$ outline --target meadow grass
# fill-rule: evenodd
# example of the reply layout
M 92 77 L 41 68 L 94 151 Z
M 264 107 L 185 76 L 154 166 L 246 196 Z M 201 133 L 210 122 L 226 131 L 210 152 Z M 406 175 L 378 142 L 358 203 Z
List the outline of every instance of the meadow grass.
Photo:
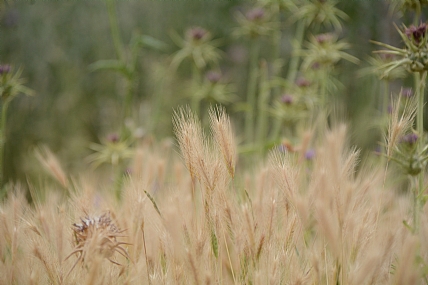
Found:
M 278 149 L 271 152 L 267 161 L 249 167 L 236 162 L 236 144 L 229 119 L 223 108 L 210 109 L 211 130 L 205 133 L 196 116 L 187 108 L 181 108 L 174 117 L 180 156 L 171 143 L 158 144 L 147 142 L 137 147 L 131 173 L 125 178 L 120 201 L 107 185 L 102 185 L 89 173 L 73 178 L 63 172 L 59 163 L 49 151 L 40 152 L 39 156 L 49 173 L 59 181 L 56 187 L 49 186 L 49 195 L 32 197 L 35 203 L 29 204 L 21 188 L 16 185 L 0 208 L 0 230 L 1 284 L 422 284 L 426 282 L 428 233 L 427 206 L 423 210 L 419 233 L 413 233 L 403 224 L 403 220 L 412 225 L 412 204 L 408 193 L 399 193 L 389 177 L 383 165 L 361 164 L 358 150 L 349 146 L 346 127 L 342 124 L 317 132 L 307 132 L 305 136 L 315 147 L 316 155 L 309 160 L 304 158 L 304 147 L 291 154 Z

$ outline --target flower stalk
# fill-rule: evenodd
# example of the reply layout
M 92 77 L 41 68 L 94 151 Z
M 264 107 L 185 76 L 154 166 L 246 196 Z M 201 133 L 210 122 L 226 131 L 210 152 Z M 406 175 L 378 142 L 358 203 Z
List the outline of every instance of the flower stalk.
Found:
M 248 112 L 246 113 L 245 124 L 245 137 L 248 142 L 251 142 L 254 138 L 254 118 L 256 106 L 257 79 L 258 75 L 258 62 L 260 50 L 260 42 L 254 39 L 251 45 L 250 55 L 249 74 L 247 89 L 247 94 Z

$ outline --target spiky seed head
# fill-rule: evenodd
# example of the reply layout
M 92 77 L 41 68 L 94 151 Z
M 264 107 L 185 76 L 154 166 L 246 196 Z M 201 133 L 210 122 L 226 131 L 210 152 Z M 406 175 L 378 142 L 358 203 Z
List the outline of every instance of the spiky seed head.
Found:
M 120 266 L 120 264 L 110 259 L 116 251 L 117 252 L 129 260 L 128 252 L 120 245 L 129 244 L 125 242 L 119 242 L 116 238 L 125 237 L 122 230 L 116 226 L 110 216 L 110 212 L 106 212 L 100 216 L 96 216 L 92 217 L 88 216 L 81 218 L 81 223 L 73 223 L 73 230 L 76 246 L 72 252 L 66 257 L 66 260 L 74 254 L 78 254 L 78 258 L 68 273 L 69 275 L 79 261 L 85 262 L 96 256 L 106 258 L 111 262 Z

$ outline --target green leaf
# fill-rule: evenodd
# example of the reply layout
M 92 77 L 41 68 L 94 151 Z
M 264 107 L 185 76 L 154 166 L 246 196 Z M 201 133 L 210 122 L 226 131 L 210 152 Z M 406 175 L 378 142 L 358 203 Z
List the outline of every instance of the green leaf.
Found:
M 119 60 L 100 60 L 96 62 L 90 65 L 89 64 L 89 69 L 91 72 L 101 70 L 108 70 L 115 71 L 124 75 L 124 76 L 129 78 L 132 77 L 132 73 L 126 66 L 126 64 Z
M 164 51 L 164 52 L 168 51 L 168 45 L 165 43 L 159 40 L 147 35 L 144 35 L 137 37 L 137 43 L 141 44 L 143 47 L 151 49 L 158 51 Z

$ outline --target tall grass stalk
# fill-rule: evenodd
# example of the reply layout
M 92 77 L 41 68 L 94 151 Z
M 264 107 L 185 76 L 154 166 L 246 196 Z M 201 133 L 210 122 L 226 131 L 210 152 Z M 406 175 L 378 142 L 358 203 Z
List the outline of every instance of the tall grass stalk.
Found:
M 5 151 L 6 135 L 6 129 L 7 111 L 10 101 L 1 99 L 2 106 L 0 108 L 1 115 L 0 130 L 0 200 L 1 200 L 5 193 L 4 184 L 4 155 Z

